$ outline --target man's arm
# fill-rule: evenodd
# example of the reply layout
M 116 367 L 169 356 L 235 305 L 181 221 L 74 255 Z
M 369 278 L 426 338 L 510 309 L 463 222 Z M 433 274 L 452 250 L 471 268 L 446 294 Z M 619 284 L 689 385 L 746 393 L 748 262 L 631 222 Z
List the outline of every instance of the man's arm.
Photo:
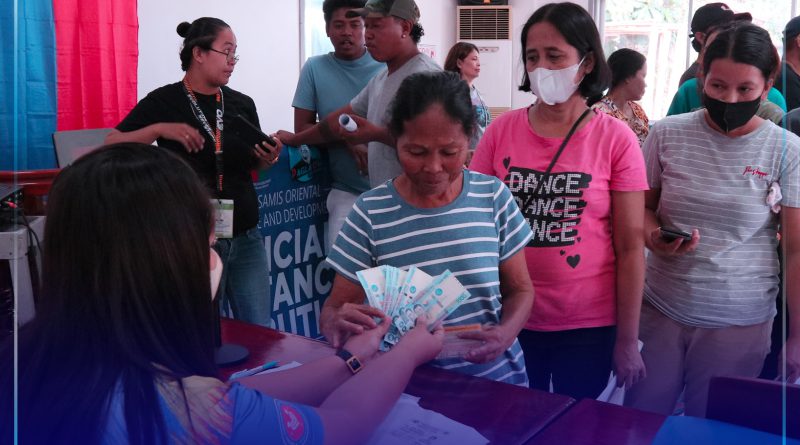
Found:
M 315 110 L 311 110 L 295 107 L 294 108 L 294 132 L 299 133 L 312 127 L 317 123 L 317 113 Z
M 280 130 L 276 133 L 278 138 L 286 145 L 294 146 L 307 145 L 318 145 L 343 139 L 338 133 L 338 116 L 343 113 L 354 115 L 352 108 L 349 104 L 332 113 L 318 123 L 296 133 L 288 132 L 284 130 Z

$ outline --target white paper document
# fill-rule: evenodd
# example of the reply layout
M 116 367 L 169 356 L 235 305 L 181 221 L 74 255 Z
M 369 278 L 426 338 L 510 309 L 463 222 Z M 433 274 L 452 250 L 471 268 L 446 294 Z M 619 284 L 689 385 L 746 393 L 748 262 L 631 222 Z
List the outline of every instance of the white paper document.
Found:
M 403 393 L 392 410 L 370 439 L 367 445 L 485 445 L 490 442 L 474 429 L 450 419 L 443 415 L 420 407 L 418 403 L 419 399 Z
M 596 399 L 599 401 L 618 405 L 622 406 L 624 401 L 625 394 L 625 390 L 624 386 L 619 388 L 617 386 L 617 378 L 612 370 L 607 386 L 603 391 Z M 640 353 L 643 347 L 643 343 L 641 340 L 637 340 L 638 349 Z

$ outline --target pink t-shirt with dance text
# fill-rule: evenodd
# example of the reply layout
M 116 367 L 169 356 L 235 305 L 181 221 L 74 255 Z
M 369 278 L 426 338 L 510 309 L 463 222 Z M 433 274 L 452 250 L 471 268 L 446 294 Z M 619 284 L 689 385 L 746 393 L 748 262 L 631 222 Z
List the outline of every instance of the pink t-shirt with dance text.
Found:
M 642 191 L 648 189 L 643 156 L 635 134 L 622 122 L 604 113 L 593 112 L 593 118 L 572 136 L 548 177 L 542 177 L 564 138 L 541 138 L 529 126 L 527 109 L 518 109 L 506 113 L 490 124 L 477 147 L 469 168 L 475 171 L 495 176 L 504 181 L 511 191 L 535 235 L 524 250 L 535 294 L 532 312 L 525 327 L 532 330 L 553 331 L 616 325 L 616 277 L 611 225 L 611 191 Z

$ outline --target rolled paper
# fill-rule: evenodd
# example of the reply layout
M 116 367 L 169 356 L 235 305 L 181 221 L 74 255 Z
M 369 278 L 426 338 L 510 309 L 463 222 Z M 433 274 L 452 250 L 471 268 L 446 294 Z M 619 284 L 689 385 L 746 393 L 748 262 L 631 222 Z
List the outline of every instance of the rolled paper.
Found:
M 349 132 L 353 132 L 357 130 L 357 123 L 347 114 L 341 114 L 338 119 L 339 123 L 343 128 Z

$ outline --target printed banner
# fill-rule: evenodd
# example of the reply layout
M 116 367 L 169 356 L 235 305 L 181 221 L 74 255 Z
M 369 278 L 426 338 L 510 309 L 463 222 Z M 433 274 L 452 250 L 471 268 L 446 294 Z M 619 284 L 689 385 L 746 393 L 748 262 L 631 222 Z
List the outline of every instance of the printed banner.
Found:
M 261 175 L 255 185 L 259 203 L 259 228 L 264 237 L 264 243 L 268 260 L 272 301 L 272 316 L 275 327 L 280 330 L 310 337 L 319 337 L 319 316 L 321 308 L 331 289 L 334 275 L 333 270 L 324 263 L 327 217 L 326 199 L 330 188 L 330 181 L 318 149 L 304 146 L 298 148 L 286 146 L 282 152 L 278 162 L 269 170 Z

